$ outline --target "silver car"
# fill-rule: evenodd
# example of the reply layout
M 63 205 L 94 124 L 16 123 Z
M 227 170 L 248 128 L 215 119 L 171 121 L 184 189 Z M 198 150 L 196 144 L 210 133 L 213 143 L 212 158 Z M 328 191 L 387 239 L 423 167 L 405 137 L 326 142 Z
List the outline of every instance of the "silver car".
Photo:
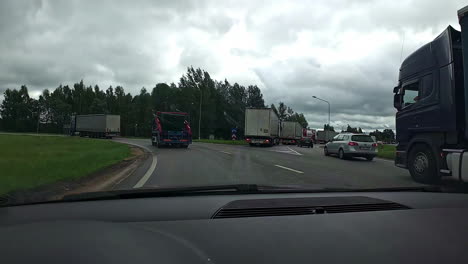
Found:
M 363 157 L 370 161 L 377 155 L 378 151 L 377 144 L 371 136 L 363 134 L 341 133 L 336 136 L 329 142 L 325 145 L 324 150 L 324 155 L 328 156 L 331 154 L 337 154 L 340 159 L 345 159 L 349 157 Z

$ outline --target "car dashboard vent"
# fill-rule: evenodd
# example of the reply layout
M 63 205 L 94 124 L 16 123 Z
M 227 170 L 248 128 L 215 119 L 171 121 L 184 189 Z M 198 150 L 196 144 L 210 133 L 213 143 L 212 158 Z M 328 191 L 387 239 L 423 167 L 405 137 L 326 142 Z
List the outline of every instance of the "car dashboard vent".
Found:
M 300 215 L 315 214 L 345 213 L 356 212 L 379 211 L 393 210 L 410 209 L 407 206 L 392 202 L 368 197 L 358 196 L 352 196 L 348 197 L 321 197 L 299 198 L 267 199 L 243 200 L 237 200 L 227 204 L 218 210 L 212 217 L 216 219 L 221 218 L 259 217 L 272 216 Z

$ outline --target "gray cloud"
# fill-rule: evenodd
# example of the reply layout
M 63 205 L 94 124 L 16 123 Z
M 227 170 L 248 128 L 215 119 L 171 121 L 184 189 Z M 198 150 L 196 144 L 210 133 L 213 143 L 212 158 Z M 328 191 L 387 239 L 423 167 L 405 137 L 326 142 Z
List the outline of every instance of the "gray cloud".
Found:
M 34 95 L 44 88 L 52 89 L 60 84 L 71 84 L 82 79 L 88 84 L 98 84 L 102 87 L 122 84 L 128 92 L 137 93 L 142 86 L 150 87 L 159 82 L 177 82 L 188 66 L 205 68 L 214 78 L 238 82 L 244 85 L 255 84 L 260 86 L 268 103 L 285 102 L 297 111 L 305 114 L 312 127 L 321 127 L 327 120 L 327 105 L 310 97 L 314 95 L 332 102 L 332 124 L 339 128 L 348 124 L 368 129 L 394 127 L 394 110 L 392 106 L 392 87 L 396 84 L 400 58 L 401 45 L 404 37 L 403 57 L 436 36 L 450 23 L 457 28 L 456 10 L 465 5 L 464 1 L 432 1 L 414 0 L 391 2 L 374 0 L 360 1 L 329 0 L 325 1 L 260 1 L 240 3 L 236 1 L 137 1 L 18 1 L 8 0 L 0 3 L 0 92 L 26 83 Z

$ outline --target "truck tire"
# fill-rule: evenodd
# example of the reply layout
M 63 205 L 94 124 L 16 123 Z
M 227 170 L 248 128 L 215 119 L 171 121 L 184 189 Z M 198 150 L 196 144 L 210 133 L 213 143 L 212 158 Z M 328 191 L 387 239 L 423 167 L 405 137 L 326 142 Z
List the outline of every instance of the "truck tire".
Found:
M 428 146 L 422 144 L 418 144 L 411 148 L 409 153 L 408 166 L 411 176 L 414 181 L 422 183 L 434 184 L 440 181 L 440 176 L 437 170 L 436 160 L 434 155 L 432 151 Z

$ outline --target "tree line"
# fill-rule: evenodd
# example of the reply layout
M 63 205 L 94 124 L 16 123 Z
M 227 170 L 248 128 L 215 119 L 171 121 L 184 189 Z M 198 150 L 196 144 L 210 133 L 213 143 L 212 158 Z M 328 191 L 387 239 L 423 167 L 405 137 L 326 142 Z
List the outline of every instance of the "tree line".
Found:
M 156 111 L 177 111 L 189 113 L 194 138 L 198 137 L 198 121 L 200 117 L 200 103 L 201 105 L 201 137 L 206 138 L 210 135 L 220 138 L 229 138 L 231 129 L 237 127 L 239 132 L 239 136 L 243 136 L 244 130 L 245 107 L 265 107 L 265 102 L 260 88 L 255 85 L 243 86 L 237 83 L 231 84 L 227 80 L 219 81 L 212 79 L 209 73 L 199 68 L 189 67 L 177 84 L 158 83 L 150 91 L 143 87 L 136 96 L 126 92 L 122 86 L 109 87 L 103 91 L 98 85 L 87 86 L 81 81 L 72 85 L 60 85 L 52 91 L 44 89 L 38 99 L 30 97 L 27 86 L 23 85 L 18 89 L 7 89 L 4 93 L 4 98 L 0 106 L 0 130 L 15 132 L 29 132 L 62 133 L 65 126 L 69 125 L 71 115 L 76 114 L 117 114 L 121 116 L 121 135 L 126 136 L 150 136 L 153 117 Z M 270 105 L 282 120 L 296 121 L 306 128 L 308 124 L 303 114 L 294 112 L 291 108 L 280 102 L 277 108 L 274 104 Z

